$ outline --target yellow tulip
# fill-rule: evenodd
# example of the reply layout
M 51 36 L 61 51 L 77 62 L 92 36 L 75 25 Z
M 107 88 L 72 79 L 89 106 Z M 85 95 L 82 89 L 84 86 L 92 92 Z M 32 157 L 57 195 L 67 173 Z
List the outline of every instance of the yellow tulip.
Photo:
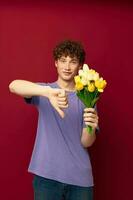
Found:
M 99 79 L 99 73 L 95 72 L 93 79 L 95 81 Z
M 103 91 L 107 84 L 106 80 L 103 80 L 103 78 L 99 78 L 101 79 L 95 81 L 95 88 L 96 86 L 99 92 L 103 92 Z
M 95 87 L 94 83 L 90 83 L 88 86 L 88 91 L 90 92 L 94 92 L 95 91 Z
M 99 79 L 99 75 L 96 71 L 91 69 L 90 71 L 89 69 L 87 76 L 88 80 L 93 81 L 91 80 L 95 81 Z
M 76 82 L 75 89 L 78 90 L 82 90 L 84 88 L 83 84 L 79 81 L 80 82 Z
M 82 77 L 81 75 L 81 82 L 84 86 L 88 84 L 88 78 L 87 73 L 84 73 Z
M 90 68 L 89 73 L 94 74 L 96 73 L 96 71 L 92 69 L 91 70 Z
M 74 77 L 75 83 L 80 82 L 80 75 L 79 77 L 78 75 Z
M 92 73 L 88 73 L 87 77 L 89 81 L 92 81 L 94 76 Z

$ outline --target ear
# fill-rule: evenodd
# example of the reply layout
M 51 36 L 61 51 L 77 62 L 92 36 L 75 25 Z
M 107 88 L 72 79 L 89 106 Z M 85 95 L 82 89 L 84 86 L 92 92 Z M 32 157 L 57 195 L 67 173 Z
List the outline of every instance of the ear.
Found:
M 55 60 L 55 65 L 57 68 L 57 60 Z

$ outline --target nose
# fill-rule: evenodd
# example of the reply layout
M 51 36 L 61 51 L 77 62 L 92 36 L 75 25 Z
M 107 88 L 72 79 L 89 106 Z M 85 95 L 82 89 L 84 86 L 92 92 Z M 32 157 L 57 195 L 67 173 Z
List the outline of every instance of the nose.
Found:
M 66 71 L 67 70 L 70 70 L 70 63 L 68 61 L 65 66 Z

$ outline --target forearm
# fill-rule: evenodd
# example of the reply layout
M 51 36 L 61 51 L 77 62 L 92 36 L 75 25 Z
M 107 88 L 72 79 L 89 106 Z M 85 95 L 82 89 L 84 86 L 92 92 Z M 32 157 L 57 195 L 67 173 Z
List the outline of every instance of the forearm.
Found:
M 81 144 L 84 145 L 82 146 L 86 148 L 92 146 L 92 145 L 96 139 L 95 129 L 93 129 L 91 134 L 89 133 L 88 132 L 86 128 L 83 128 L 82 134 L 81 137 Z
M 40 96 L 44 96 L 48 97 L 49 89 L 51 87 L 47 86 L 42 86 L 32 82 L 24 80 L 15 80 L 11 82 L 9 86 L 9 88 L 10 92 L 11 92 L 24 97 Z
M 87 128 L 83 128 L 83 129 L 81 137 L 81 142 L 84 147 L 90 147 L 94 142 L 96 138 L 96 134 L 95 133 L 98 126 L 98 116 L 96 111 L 95 108 L 85 108 L 84 110 L 83 119 L 86 126 L 91 126 L 92 128 L 92 132 L 90 133 L 89 134 Z

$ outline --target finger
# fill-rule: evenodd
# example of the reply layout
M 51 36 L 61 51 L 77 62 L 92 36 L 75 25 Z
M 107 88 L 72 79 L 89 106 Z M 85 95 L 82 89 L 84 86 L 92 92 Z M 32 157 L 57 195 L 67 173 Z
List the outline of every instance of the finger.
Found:
M 84 113 L 83 116 L 86 117 L 90 117 L 98 119 L 98 115 L 93 113 Z
M 62 101 L 63 102 L 67 101 L 67 98 L 65 97 L 58 97 L 58 101 Z
M 69 104 L 65 101 L 58 101 L 58 105 L 66 105 Z
M 68 108 L 68 104 L 66 105 L 59 105 L 60 108 Z
M 98 125 L 96 124 L 98 123 L 86 122 L 85 123 L 86 125 L 91 126 L 91 127 L 96 129 Z
M 64 89 L 61 89 L 58 95 L 60 97 L 65 97 L 66 95 L 66 93 Z
M 85 107 L 84 112 L 91 112 L 96 113 L 96 112 L 95 108 L 86 108 Z
M 84 120 L 86 122 L 98 123 L 98 119 L 95 118 L 85 117 Z

